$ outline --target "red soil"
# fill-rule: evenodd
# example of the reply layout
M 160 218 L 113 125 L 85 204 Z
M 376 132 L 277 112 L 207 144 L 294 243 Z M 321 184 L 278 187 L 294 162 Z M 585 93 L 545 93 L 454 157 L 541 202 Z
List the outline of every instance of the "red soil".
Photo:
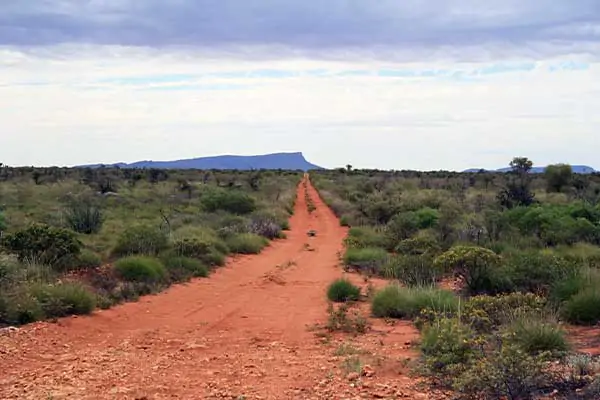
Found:
M 342 274 L 338 257 L 346 231 L 309 183 L 308 191 L 317 209 L 309 214 L 305 200 L 304 185 L 300 183 L 295 211 L 287 239 L 276 241 L 260 255 L 236 258 L 208 278 L 173 287 L 162 293 L 85 317 L 60 319 L 57 323 L 36 323 L 0 336 L 0 399 L 211 399 L 215 398 L 250 399 L 437 398 L 410 390 L 412 384 L 402 361 L 416 353 L 408 347 L 418 334 L 410 324 L 402 321 L 390 326 L 378 320 L 370 332 L 353 338 L 348 335 L 318 336 L 311 327 L 327 320 L 326 286 Z M 336 355 L 339 344 L 350 342 L 362 351 L 360 357 L 374 372 L 373 376 L 353 379 L 341 365 L 349 355 Z M 318 234 L 309 238 L 307 232 L 313 228 Z
M 567 329 L 570 340 L 577 351 L 582 353 L 586 353 L 595 356 L 600 356 L 600 327 L 590 327 L 572 326 Z

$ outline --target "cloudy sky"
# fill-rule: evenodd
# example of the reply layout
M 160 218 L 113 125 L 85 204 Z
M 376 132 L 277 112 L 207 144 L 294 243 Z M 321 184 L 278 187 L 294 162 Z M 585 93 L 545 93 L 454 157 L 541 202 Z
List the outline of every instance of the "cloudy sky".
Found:
M 0 162 L 11 165 L 74 165 L 84 163 L 175 159 L 222 154 L 256 154 L 301 150 L 310 161 L 328 167 L 347 165 L 400 169 L 462 169 L 470 167 L 501 167 L 514 156 L 525 155 L 539 164 L 569 162 L 600 167 L 598 156 L 600 137 L 600 0 L 325 0 L 0 0 Z

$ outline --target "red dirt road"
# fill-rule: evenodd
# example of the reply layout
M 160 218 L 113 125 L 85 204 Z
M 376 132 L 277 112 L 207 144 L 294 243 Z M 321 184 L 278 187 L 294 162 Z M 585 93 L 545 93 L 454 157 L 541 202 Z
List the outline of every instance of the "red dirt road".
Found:
M 209 399 L 218 398 L 241 399 L 315 399 L 360 398 L 364 396 L 426 398 L 406 394 L 410 378 L 402 375 L 401 358 L 414 355 L 405 343 L 415 338 L 415 331 L 407 322 L 389 326 L 379 322 L 371 332 L 354 339 L 338 335 L 328 339 L 318 338 L 309 327 L 327 320 L 326 286 L 342 274 L 338 258 L 346 231 L 309 183 L 308 190 L 317 208 L 312 214 L 307 211 L 304 186 L 300 183 L 294 217 L 290 221 L 291 230 L 287 239 L 275 242 L 260 255 L 238 258 L 206 279 L 175 286 L 160 294 L 142 298 L 139 302 L 126 304 L 85 317 L 63 319 L 56 323 L 37 323 L 0 337 L 0 399 Z M 350 342 L 370 358 L 376 375 L 351 384 L 347 378 L 348 370 L 341 367 L 346 356 L 334 353 L 339 344 Z M 317 230 L 317 236 L 310 238 L 306 234 L 309 229 Z

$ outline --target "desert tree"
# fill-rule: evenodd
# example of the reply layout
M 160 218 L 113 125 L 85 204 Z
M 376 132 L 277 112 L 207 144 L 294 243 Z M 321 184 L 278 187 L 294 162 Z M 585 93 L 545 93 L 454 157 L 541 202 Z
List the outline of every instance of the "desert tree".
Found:
M 533 162 L 526 157 L 515 157 L 509 164 L 513 172 L 521 176 L 528 174 L 532 170 L 533 166 Z
M 512 177 L 508 181 L 505 188 L 504 188 L 498 193 L 497 198 L 501 206 L 508 208 L 512 208 L 518 206 L 528 206 L 534 203 L 534 199 L 535 195 L 530 191 L 531 181 L 529 174 L 533 167 L 533 162 L 525 157 L 515 157 L 510 163 Z
M 554 164 L 547 167 L 544 174 L 546 179 L 548 192 L 562 192 L 565 188 L 571 184 L 573 178 L 573 174 L 572 167 L 567 164 Z

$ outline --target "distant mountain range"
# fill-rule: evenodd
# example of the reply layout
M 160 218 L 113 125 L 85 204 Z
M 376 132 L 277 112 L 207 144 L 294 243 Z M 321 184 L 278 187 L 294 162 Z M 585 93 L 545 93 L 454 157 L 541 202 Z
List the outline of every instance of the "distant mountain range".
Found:
M 101 164 L 85 165 L 79 167 L 98 168 L 103 166 L 107 167 L 161 169 L 194 169 L 207 170 L 211 169 L 226 170 L 278 169 L 289 170 L 300 170 L 305 171 L 323 168 L 309 162 L 305 158 L 301 152 L 293 152 L 291 153 L 279 153 L 260 155 L 248 156 L 226 155 L 169 161 L 140 161 L 132 163 Z
M 597 172 L 595 169 L 589 166 L 581 165 L 571 165 L 572 169 L 574 173 L 585 174 L 589 174 Z M 511 167 L 507 167 L 495 170 L 484 170 L 482 171 L 489 172 L 511 172 Z M 541 173 L 545 172 L 546 167 L 533 167 L 530 173 Z M 471 173 L 475 173 L 481 171 L 482 169 L 472 168 L 474 169 L 469 169 L 462 172 Z

